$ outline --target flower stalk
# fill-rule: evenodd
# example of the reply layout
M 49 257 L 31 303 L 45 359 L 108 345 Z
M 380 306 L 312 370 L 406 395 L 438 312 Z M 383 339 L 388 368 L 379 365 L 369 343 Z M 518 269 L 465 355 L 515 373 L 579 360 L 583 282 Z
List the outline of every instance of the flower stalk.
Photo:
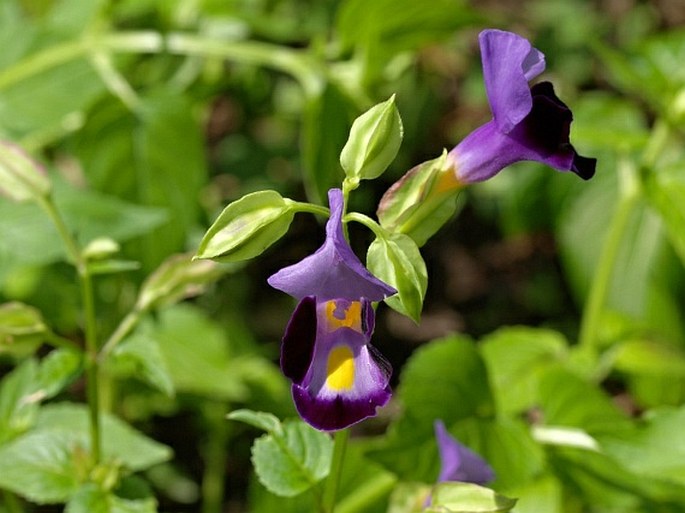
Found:
M 341 477 L 343 464 L 349 438 L 349 429 L 343 429 L 338 431 L 334 435 L 334 447 L 330 473 L 326 481 L 323 498 L 323 513 L 334 513 L 336 504 L 338 491 Z
M 97 333 L 92 278 L 89 268 L 78 247 L 77 242 L 69 230 L 54 202 L 51 195 L 37 197 L 38 202 L 45 211 L 55 226 L 68 254 L 68 258 L 75 267 L 79 278 L 84 317 L 84 327 L 86 358 L 86 389 L 89 412 L 91 446 L 93 465 L 97 465 L 101 458 L 101 438 L 100 415 L 99 386 L 99 374 Z

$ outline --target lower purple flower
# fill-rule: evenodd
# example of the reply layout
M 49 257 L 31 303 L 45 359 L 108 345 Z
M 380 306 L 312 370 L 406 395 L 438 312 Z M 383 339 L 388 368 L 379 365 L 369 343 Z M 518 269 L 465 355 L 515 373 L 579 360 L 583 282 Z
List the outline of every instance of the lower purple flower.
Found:
M 292 380 L 292 394 L 298 412 L 303 419 L 315 428 L 330 431 L 342 429 L 376 414 L 376 409 L 386 404 L 391 396 L 390 384 L 391 364 L 369 343 L 375 324 L 375 315 L 370 301 L 378 301 L 394 293 L 394 289 L 371 275 L 356 257 L 344 238 L 342 230 L 343 199 L 341 190 L 334 189 L 329 192 L 331 215 L 326 228 L 326 242 L 316 253 L 270 277 L 268 281 L 274 287 L 285 291 L 300 300 L 288 324 L 281 346 L 281 367 L 285 375 Z
M 442 421 L 438 420 L 434 424 L 435 433 L 437 441 L 441 463 L 441 469 L 437 482 L 444 482 L 453 481 L 466 482 L 483 485 L 495 479 L 494 471 L 483 458 L 460 443 L 450 435 Z

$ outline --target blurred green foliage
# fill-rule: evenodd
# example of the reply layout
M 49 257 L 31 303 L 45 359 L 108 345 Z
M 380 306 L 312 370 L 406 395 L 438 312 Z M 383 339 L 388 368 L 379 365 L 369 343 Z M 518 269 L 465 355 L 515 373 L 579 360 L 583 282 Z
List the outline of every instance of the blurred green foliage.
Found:
M 238 406 L 294 417 L 287 384 L 277 368 L 278 342 L 292 304 L 265 289 L 265 277 L 286 261 L 293 262 L 318 247 L 322 230 L 306 216 L 296 216 L 288 235 L 258 260 L 232 267 L 193 268 L 188 257 L 225 204 L 267 188 L 287 197 L 318 202 L 345 177 L 339 159 L 353 120 L 372 105 L 393 95 L 404 127 L 404 142 L 385 176 L 362 184 L 351 200 L 357 210 L 372 214 L 383 191 L 410 167 L 435 157 L 489 118 L 475 40 L 480 27 L 502 27 L 525 35 L 546 54 L 548 75 L 573 110 L 572 138 L 580 153 L 599 157 L 598 175 L 588 184 L 533 164 L 521 164 L 462 194 L 462 213 L 422 248 L 429 274 L 426 292 L 423 268 L 414 269 L 397 309 L 417 317 L 424 298 L 424 320 L 416 337 L 381 306 L 376 344 L 394 361 L 397 383 L 394 404 L 357 431 L 343 469 L 337 512 L 409 512 L 437 475 L 438 457 L 432 432 L 433 419 L 442 418 L 452 433 L 489 461 L 497 473 L 494 490 L 519 499 L 514 511 L 521 513 L 675 513 L 685 508 L 685 320 L 685 151 L 685 31 L 674 24 L 669 2 L 513 1 L 492 2 L 385 0 L 3 0 L 0 13 L 0 139 L 14 141 L 39 159 L 54 187 L 54 202 L 81 248 L 106 236 L 120 252 L 87 257 L 95 279 L 96 333 L 109 357 L 102 367 L 103 460 L 92 467 L 83 374 L 88 365 L 83 312 L 71 255 L 40 206 L 0 198 L 0 299 L 0 511 L 48 511 L 51 503 L 67 503 L 66 512 L 241 511 L 311 511 L 316 491 L 285 500 L 270 494 L 253 474 L 248 447 L 256 429 L 224 418 Z M 585 315 L 604 260 L 609 261 L 603 305 L 593 323 Z M 408 263 L 382 263 L 402 241 L 374 250 L 375 267 L 391 274 Z M 284 451 L 269 435 L 264 435 L 256 466 Z M 353 243 L 369 241 L 351 228 Z M 447 314 L 447 329 L 435 316 Z M 316 464 L 315 481 L 326 474 Z M 303 425 L 286 423 L 294 434 Z

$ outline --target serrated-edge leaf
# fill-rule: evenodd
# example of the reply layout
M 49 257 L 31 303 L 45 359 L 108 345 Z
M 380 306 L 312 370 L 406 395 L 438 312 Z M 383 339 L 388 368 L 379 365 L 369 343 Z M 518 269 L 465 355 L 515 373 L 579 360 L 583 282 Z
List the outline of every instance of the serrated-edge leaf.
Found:
M 131 500 L 120 497 L 109 491 L 102 490 L 92 483 L 89 483 L 82 486 L 70 499 L 65 508 L 65 513 L 157 513 L 157 502 L 153 497 Z
M 101 419 L 103 453 L 105 459 L 116 459 L 129 469 L 133 471 L 138 471 L 168 460 L 172 455 L 171 449 L 167 446 L 150 438 L 115 416 L 110 414 L 104 414 Z M 86 450 L 90 449 L 89 419 L 89 413 L 86 405 L 66 402 L 47 404 L 41 408 L 35 427 L 30 434 L 41 433 L 62 433 L 69 436 L 76 443 Z
M 284 423 L 284 437 L 266 434 L 255 440 L 252 449 L 252 461 L 259 481 L 270 491 L 275 494 L 286 497 L 292 497 L 298 495 L 314 486 L 329 474 L 333 447 L 332 441 L 326 433 L 320 432 L 300 421 Z
M 175 392 L 174 384 L 163 356 L 162 352 L 156 339 L 143 333 L 138 332 L 126 339 L 116 347 L 111 356 L 113 365 L 119 364 L 124 367 L 122 370 L 126 376 L 136 376 L 168 396 L 173 396 Z M 126 369 L 127 363 L 131 364 L 133 368 Z

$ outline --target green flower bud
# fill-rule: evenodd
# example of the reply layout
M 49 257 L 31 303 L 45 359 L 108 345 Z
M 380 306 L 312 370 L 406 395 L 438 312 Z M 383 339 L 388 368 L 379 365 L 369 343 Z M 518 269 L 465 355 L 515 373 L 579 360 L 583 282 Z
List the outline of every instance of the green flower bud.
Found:
M 386 101 L 376 105 L 357 118 L 352 125 L 349 137 L 340 155 L 340 163 L 346 175 L 348 182 L 356 186 L 360 180 L 376 178 L 383 173 L 395 157 L 399 149 L 403 135 L 403 127 L 393 96 Z

